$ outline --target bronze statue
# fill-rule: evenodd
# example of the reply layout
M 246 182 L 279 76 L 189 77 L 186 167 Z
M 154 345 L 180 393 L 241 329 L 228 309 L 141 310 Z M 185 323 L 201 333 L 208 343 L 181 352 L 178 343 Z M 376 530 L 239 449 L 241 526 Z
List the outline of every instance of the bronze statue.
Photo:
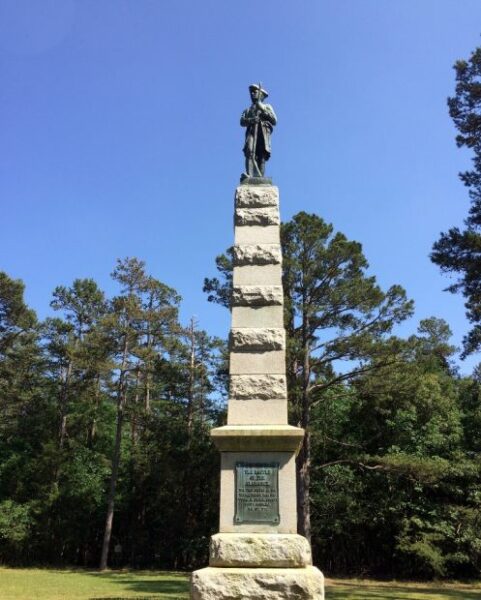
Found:
M 270 159 L 271 151 L 271 146 L 270 137 L 277 120 L 273 107 L 262 102 L 269 95 L 260 84 L 250 84 L 249 89 L 252 102 L 251 106 L 243 111 L 240 121 L 241 126 L 246 127 L 246 131 L 245 144 L 243 150 L 245 157 L 245 172 L 241 177 L 241 181 L 249 178 L 263 178 L 265 170 L 265 162 Z

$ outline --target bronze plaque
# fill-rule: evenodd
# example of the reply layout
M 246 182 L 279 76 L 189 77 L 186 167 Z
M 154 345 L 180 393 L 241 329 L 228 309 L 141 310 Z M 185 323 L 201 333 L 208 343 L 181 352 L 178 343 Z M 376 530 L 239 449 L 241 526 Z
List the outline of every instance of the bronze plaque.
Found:
M 278 485 L 279 463 L 236 463 L 236 500 L 235 523 L 263 523 L 278 524 L 280 520 L 279 509 L 279 494 Z

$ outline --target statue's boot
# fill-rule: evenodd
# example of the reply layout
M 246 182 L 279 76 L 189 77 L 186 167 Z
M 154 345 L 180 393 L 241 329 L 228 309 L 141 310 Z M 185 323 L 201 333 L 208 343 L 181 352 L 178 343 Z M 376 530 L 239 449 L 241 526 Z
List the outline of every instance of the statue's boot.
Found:
M 258 166 L 253 156 L 250 156 L 246 158 L 245 168 L 246 166 L 246 173 L 247 173 L 249 177 L 259 177 L 260 175 Z
M 245 164 L 245 171 L 248 177 L 252 177 L 253 175 L 253 162 L 251 157 L 247 156 L 246 155 Z
M 257 164 L 259 171 L 259 175 L 260 177 L 264 177 L 265 169 L 265 159 L 260 157 L 258 157 L 257 160 Z

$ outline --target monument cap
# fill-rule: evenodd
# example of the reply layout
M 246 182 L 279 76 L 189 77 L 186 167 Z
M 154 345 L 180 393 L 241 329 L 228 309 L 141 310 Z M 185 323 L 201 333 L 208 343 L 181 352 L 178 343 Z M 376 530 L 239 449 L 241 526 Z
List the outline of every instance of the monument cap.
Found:
M 249 90 L 256 89 L 260 91 L 263 95 L 264 98 L 267 98 L 269 93 L 258 84 L 252 84 L 250 85 L 249 86 Z

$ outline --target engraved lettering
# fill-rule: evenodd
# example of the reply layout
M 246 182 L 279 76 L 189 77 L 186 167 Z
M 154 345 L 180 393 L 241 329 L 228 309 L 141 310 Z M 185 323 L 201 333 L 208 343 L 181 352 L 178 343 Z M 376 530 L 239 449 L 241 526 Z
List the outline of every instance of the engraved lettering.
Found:
M 275 463 L 271 464 L 255 464 L 237 463 L 236 468 L 236 500 L 235 523 L 261 522 L 275 524 L 279 524 L 279 502 L 278 479 L 279 465 Z

